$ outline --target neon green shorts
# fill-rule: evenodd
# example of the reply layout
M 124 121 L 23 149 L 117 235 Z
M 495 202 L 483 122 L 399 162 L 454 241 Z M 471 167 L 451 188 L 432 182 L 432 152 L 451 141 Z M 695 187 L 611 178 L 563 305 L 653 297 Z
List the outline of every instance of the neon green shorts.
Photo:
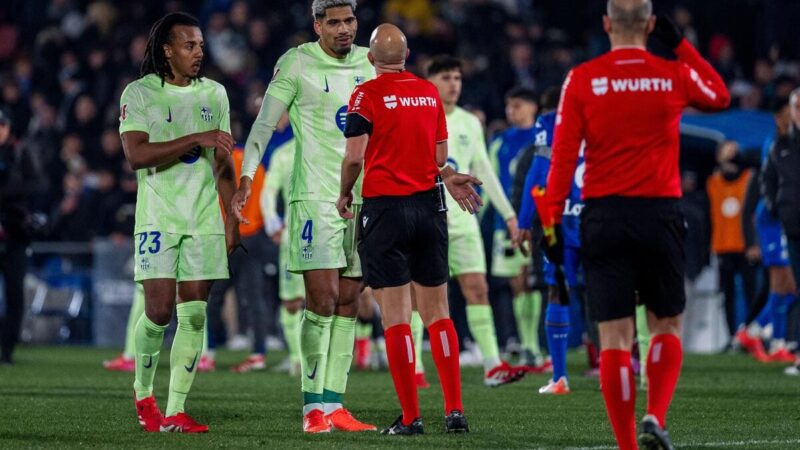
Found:
M 449 233 L 449 245 L 448 249 L 449 271 L 450 278 L 469 273 L 486 273 L 485 251 L 481 235 L 476 221 L 473 219 L 475 227 L 458 227 L 458 229 L 450 228 Z
M 511 248 L 511 241 L 507 239 L 505 230 L 496 230 L 494 234 L 493 245 L 493 255 L 491 272 L 492 276 L 508 278 L 514 277 L 519 275 L 523 267 L 529 264 L 529 260 L 516 248 L 509 256 L 506 250 Z
M 134 239 L 134 280 L 138 282 L 143 280 L 164 278 L 175 279 L 179 282 L 185 281 L 227 279 L 229 275 L 225 236 L 221 234 L 217 235 L 185 235 L 154 231 L 135 234 Z
M 279 251 L 279 277 L 278 281 L 279 287 L 279 298 L 283 301 L 289 301 L 305 297 L 305 292 L 303 276 L 299 274 L 293 273 L 288 270 L 289 252 L 289 232 L 288 228 L 282 233 Z
M 310 270 L 325 269 L 339 269 L 341 277 L 359 278 L 362 276 L 361 266 L 357 251 L 357 229 L 356 220 L 347 220 L 340 217 L 334 203 L 308 200 L 291 202 L 289 217 L 289 254 L 288 271 L 299 273 Z M 356 218 L 360 215 L 361 205 L 353 205 L 352 210 Z

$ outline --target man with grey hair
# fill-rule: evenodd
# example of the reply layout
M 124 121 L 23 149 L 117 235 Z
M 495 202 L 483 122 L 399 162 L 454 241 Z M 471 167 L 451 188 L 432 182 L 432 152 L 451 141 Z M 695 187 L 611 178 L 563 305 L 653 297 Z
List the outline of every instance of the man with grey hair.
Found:
M 354 0 L 316 0 L 312 2 L 313 27 L 320 40 L 289 49 L 278 61 L 261 108 L 246 142 L 240 186 L 232 201 L 234 214 L 238 217 L 249 196 L 253 176 L 280 117 L 287 109 L 296 140 L 295 154 L 289 196 L 287 228 L 289 246 L 288 271 L 303 274 L 306 294 L 306 306 L 300 328 L 304 431 L 308 433 L 328 432 L 334 429 L 345 431 L 374 431 L 377 427 L 357 421 L 342 405 L 353 355 L 358 296 L 361 289 L 361 267 L 356 248 L 356 224 L 339 217 L 335 205 L 339 191 L 340 169 L 345 150 L 344 129 L 348 99 L 356 86 L 376 76 L 367 58 L 367 49 L 353 45 L 357 29 Z M 361 206 L 360 182 L 355 190 L 354 208 Z
M 601 348 L 600 371 L 603 398 L 618 446 L 622 449 L 646 449 L 672 449 L 666 429 L 666 417 L 680 373 L 682 361 L 681 318 L 685 305 L 683 240 L 685 236 L 684 220 L 678 203 L 681 196 L 679 169 L 679 125 L 681 113 L 687 105 L 709 112 L 727 107 L 731 98 L 722 79 L 667 18 L 654 18 L 650 0 L 609 0 L 603 25 L 611 43 L 611 52 L 575 67 L 566 77 L 557 114 L 550 170 L 546 185 L 547 193 L 538 211 L 545 231 L 546 251 L 551 262 L 563 265 L 563 243 L 559 225 L 572 184 L 579 152 L 585 140 L 584 208 L 581 214 L 582 255 L 590 315 L 598 324 Z M 652 337 L 647 362 L 647 412 L 636 432 L 635 411 L 636 387 L 631 364 L 631 350 L 635 333 L 634 317 L 637 303 L 645 305 Z M 666 61 L 645 51 L 649 34 L 674 51 L 678 61 Z

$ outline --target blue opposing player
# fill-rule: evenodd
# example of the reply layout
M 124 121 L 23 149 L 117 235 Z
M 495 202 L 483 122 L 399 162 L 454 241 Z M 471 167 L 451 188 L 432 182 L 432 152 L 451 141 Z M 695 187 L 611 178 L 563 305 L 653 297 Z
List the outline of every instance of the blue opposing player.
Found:
M 553 366 L 553 376 L 551 381 L 538 391 L 542 394 L 566 394 L 570 392 L 566 370 L 566 356 L 570 323 L 570 314 L 569 303 L 581 304 L 580 262 L 578 252 L 580 247 L 579 228 L 579 218 L 583 203 L 581 199 L 581 190 L 583 185 L 584 157 L 581 149 L 570 195 L 566 202 L 561 229 L 564 242 L 563 273 L 567 288 L 566 293 L 559 289 L 556 277 L 557 266 L 549 261 L 545 260 L 545 281 L 549 288 L 549 301 L 545 315 L 545 324 L 547 341 Z M 531 249 L 531 231 L 536 213 L 536 208 L 532 194 L 534 188 L 545 186 L 550 164 L 550 159 L 556 115 L 555 111 L 549 111 L 538 118 L 535 127 L 535 141 L 536 153 L 526 178 L 522 196 L 519 220 L 521 251 L 528 253 Z

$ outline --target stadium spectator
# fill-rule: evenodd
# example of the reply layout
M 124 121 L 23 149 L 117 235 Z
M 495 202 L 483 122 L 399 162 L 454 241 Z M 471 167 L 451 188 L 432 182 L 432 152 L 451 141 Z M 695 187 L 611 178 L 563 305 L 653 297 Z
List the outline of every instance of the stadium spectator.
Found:
M 19 144 L 12 132 L 12 122 L 4 112 L 0 109 L 0 269 L 4 278 L 5 290 L 4 295 L 6 306 L 4 315 L 0 323 L 0 365 L 13 364 L 13 352 L 19 338 L 20 328 L 23 315 L 24 299 L 23 281 L 27 270 L 28 260 L 27 250 L 34 231 L 34 224 L 29 206 L 29 199 L 40 192 L 46 185 L 36 157 L 27 149 Z
M 737 143 L 730 141 L 726 141 L 720 145 L 717 151 L 718 168 L 707 182 L 706 190 L 708 194 L 711 222 L 711 246 L 719 261 L 719 284 L 725 300 L 726 321 L 730 338 L 734 336 L 739 325 L 736 315 L 736 277 L 740 276 L 744 289 L 745 303 L 749 311 L 753 309 L 753 304 L 756 294 L 756 266 L 746 256 L 746 251 L 753 252 L 758 250 L 755 245 L 745 249 L 744 233 L 742 229 L 742 208 L 744 204 L 746 190 L 752 174 L 749 169 L 744 168 L 744 162 Z

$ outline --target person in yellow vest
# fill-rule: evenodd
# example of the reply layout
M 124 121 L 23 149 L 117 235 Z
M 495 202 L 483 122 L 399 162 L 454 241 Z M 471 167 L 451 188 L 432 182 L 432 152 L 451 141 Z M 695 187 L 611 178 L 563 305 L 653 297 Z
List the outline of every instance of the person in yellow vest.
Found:
M 265 181 L 265 169 L 259 165 L 252 182 L 251 189 L 253 194 L 242 210 L 242 214 L 248 221 L 239 221 L 239 226 L 242 248 L 236 249 L 229 257 L 230 279 L 215 282 L 209 295 L 209 357 L 213 358 L 213 349 L 216 345 L 216 340 L 222 334 L 221 310 L 226 292 L 230 287 L 234 288 L 239 308 L 243 308 L 245 313 L 238 316 L 248 318 L 248 323 L 239 325 L 242 330 L 247 327 L 252 328 L 252 352 L 245 360 L 230 369 L 235 372 L 240 373 L 266 369 L 266 347 L 265 342 L 268 320 L 268 306 L 271 298 L 275 295 L 274 284 L 269 282 L 264 268 L 277 261 L 277 248 L 264 231 L 264 223 L 259 204 L 259 195 Z M 241 174 L 243 155 L 243 147 L 235 146 L 232 155 L 237 181 Z
M 752 303 L 755 298 L 756 282 L 756 266 L 745 257 L 746 250 L 742 225 L 742 211 L 746 190 L 752 174 L 750 170 L 744 168 L 738 144 L 732 141 L 726 141 L 721 144 L 717 152 L 718 167 L 708 180 L 706 187 L 709 199 L 711 223 L 711 244 L 713 253 L 717 255 L 719 266 L 719 285 L 725 299 L 726 322 L 731 337 L 735 334 L 738 324 L 736 320 L 736 295 L 735 280 L 737 275 L 741 277 L 745 298 L 748 308 L 752 307 Z

